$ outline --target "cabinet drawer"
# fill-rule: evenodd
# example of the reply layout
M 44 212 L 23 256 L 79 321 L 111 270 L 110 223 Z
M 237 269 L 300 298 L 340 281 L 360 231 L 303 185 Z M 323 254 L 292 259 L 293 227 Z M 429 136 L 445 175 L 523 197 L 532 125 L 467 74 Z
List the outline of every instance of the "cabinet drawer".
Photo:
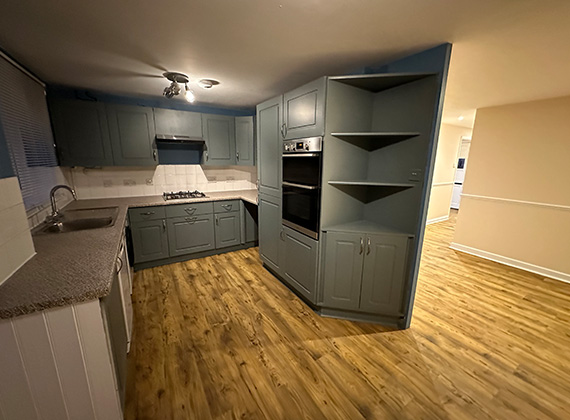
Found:
M 129 219 L 131 223 L 135 223 L 145 221 L 156 220 L 165 218 L 165 208 L 162 206 L 156 206 L 154 207 L 135 208 L 129 210 Z
M 233 211 L 240 211 L 239 200 L 228 200 L 226 201 L 220 201 L 214 202 L 214 212 L 217 213 L 225 213 Z
M 183 217 L 208 214 L 213 214 L 213 207 L 211 202 L 201 202 L 199 203 L 191 203 L 175 205 L 171 205 L 167 206 L 166 211 L 166 215 L 168 218 L 177 217 Z

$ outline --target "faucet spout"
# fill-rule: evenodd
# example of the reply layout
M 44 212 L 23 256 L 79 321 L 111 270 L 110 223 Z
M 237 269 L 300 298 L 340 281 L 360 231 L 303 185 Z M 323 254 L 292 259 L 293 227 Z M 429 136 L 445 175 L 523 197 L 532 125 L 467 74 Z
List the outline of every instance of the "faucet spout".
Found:
M 62 185 L 57 185 L 52 188 L 50 192 L 50 200 L 52 212 L 50 218 L 53 219 L 57 218 L 59 215 L 59 210 L 58 210 L 56 201 L 55 197 L 55 193 L 60 189 L 65 189 L 69 191 L 72 195 L 75 201 L 76 199 L 77 201 L 77 196 L 74 190 L 70 187 L 66 185 L 60 184 Z

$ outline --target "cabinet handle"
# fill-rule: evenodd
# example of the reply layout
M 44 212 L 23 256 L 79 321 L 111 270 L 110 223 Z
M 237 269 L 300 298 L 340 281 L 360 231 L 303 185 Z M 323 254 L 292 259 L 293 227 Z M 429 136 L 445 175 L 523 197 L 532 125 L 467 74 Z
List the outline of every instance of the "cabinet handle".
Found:
M 288 129 L 286 124 L 284 124 L 284 139 L 287 135 Z
M 364 241 L 362 237 L 360 239 L 360 249 L 359 254 L 362 254 L 364 249 Z
M 189 214 L 193 214 L 196 210 L 198 208 L 184 208 L 185 211 Z
M 236 152 L 236 158 L 239 162 L 239 152 L 240 151 Z
M 285 138 L 287 134 L 287 127 L 285 123 L 283 123 L 281 127 L 281 133 L 283 138 Z
M 119 274 L 122 270 L 123 266 L 123 262 L 121 258 L 119 257 L 117 257 L 117 260 L 118 268 L 116 269 L 116 273 Z
M 206 161 L 210 160 L 209 159 L 209 156 L 207 150 L 205 153 Z
M 280 235 L 280 239 L 284 241 L 285 240 L 284 236 L 284 232 L 285 231 L 281 230 Z
M 139 214 L 142 214 L 140 215 L 147 216 L 155 214 L 155 212 L 144 212 Z
M 371 251 L 371 241 L 369 237 L 367 239 L 367 255 L 369 255 Z
M 163 219 L 162 222 L 163 230 L 165 233 L 166 229 L 166 220 Z
M 219 219 L 217 215 L 215 218 L 216 225 L 219 226 Z
M 222 205 L 223 208 L 229 211 L 230 210 L 232 209 L 232 205 L 230 204 L 226 204 L 228 205 Z
M 197 217 L 185 217 L 185 220 L 188 222 L 194 223 L 197 219 Z
M 153 150 L 153 157 L 154 161 L 157 161 L 157 154 L 156 150 Z

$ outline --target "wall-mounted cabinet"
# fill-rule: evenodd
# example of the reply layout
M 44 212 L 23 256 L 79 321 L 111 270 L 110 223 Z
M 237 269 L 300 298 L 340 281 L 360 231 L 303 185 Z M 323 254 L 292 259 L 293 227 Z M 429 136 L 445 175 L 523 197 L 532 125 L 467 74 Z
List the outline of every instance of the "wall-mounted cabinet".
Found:
M 249 116 L 244 117 L 235 117 L 235 132 L 236 154 L 236 164 L 244 166 L 255 166 L 255 149 L 254 126 L 253 117 Z
M 105 105 L 99 102 L 72 100 L 49 100 L 49 107 L 59 160 L 61 166 L 113 166 L 113 155 L 107 120 Z
M 114 105 L 106 105 L 110 137 L 113 150 L 113 160 L 115 165 L 122 166 L 157 166 L 158 160 L 155 142 L 155 132 L 153 112 L 152 108 L 138 106 L 122 105 Z
M 202 124 L 204 136 L 206 144 L 203 161 L 204 165 L 213 166 L 236 165 L 235 121 L 234 117 L 220 115 L 206 114 L 202 114 Z
M 322 77 L 318 79 L 306 84 L 283 95 L 283 122 L 281 130 L 282 138 L 285 140 L 307 137 L 321 136 L 324 134 L 325 122 L 325 105 L 327 78 Z
M 255 166 L 255 137 L 253 117 L 235 117 L 130 105 L 107 104 L 96 101 L 50 98 L 49 106 L 60 165 L 93 167 L 106 166 L 156 166 L 158 162 L 155 136 L 175 136 L 185 137 L 191 140 L 205 140 L 204 146 L 197 142 L 192 145 L 194 152 L 188 154 L 189 164 L 199 163 L 201 157 L 203 164 L 211 166 L 244 165 Z M 176 163 L 184 163 L 185 155 L 177 158 Z
M 257 154 L 258 176 L 258 189 L 260 194 L 266 194 L 281 199 L 281 181 L 282 162 L 281 158 L 283 145 L 282 143 L 281 130 L 283 118 L 283 107 L 282 96 L 268 100 L 257 106 Z
M 202 121 L 202 117 L 200 113 L 159 108 L 154 108 L 155 129 L 157 135 L 176 136 L 184 136 L 193 139 L 203 139 Z

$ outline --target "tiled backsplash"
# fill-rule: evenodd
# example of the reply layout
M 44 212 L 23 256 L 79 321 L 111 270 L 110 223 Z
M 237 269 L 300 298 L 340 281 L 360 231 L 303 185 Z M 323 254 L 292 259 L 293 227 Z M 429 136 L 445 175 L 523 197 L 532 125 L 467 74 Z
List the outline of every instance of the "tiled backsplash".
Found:
M 108 167 L 99 169 L 79 168 L 72 168 L 71 173 L 72 182 L 79 199 L 155 195 L 162 195 L 164 191 L 199 190 L 205 192 L 251 189 L 256 188 L 257 173 L 255 166 L 203 167 L 199 165 L 160 165 L 155 168 L 142 167 L 138 168 L 116 167 Z
M 35 250 L 31 237 L 17 177 L 0 179 L 0 196 L 3 198 L 0 201 L 0 219 L 2 222 L 0 225 L 0 284 L 35 254 Z

